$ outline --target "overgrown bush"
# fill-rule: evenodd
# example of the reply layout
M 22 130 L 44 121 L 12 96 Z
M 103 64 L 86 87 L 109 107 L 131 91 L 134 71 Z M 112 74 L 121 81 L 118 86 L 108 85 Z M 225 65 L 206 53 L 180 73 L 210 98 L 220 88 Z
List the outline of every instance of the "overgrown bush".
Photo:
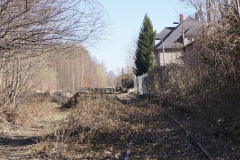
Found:
M 107 159 L 122 159 L 124 158 L 133 129 L 135 132 L 135 136 L 139 138 L 138 143 L 144 143 L 144 147 L 149 146 L 148 142 L 154 141 L 149 132 L 153 126 L 152 123 L 156 124 L 157 117 L 160 110 L 161 106 L 148 103 L 137 106 L 135 105 L 125 105 L 109 97 L 107 98 L 100 95 L 94 95 L 94 100 L 90 99 L 86 99 L 78 102 L 77 106 L 71 109 L 71 113 L 65 122 L 61 123 L 53 132 L 53 134 L 46 136 L 40 144 L 36 148 L 36 152 L 44 158 L 56 158 L 60 159 L 79 158 L 89 158 L 96 157 L 99 159 L 109 158 Z M 142 149 L 143 145 L 139 145 L 135 150 Z M 145 112 L 147 108 L 149 112 Z

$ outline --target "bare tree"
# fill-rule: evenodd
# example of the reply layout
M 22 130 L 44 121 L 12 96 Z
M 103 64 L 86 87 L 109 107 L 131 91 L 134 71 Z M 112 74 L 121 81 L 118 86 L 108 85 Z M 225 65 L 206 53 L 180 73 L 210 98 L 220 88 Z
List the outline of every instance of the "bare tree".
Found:
M 125 50 L 125 60 L 126 58 L 125 64 L 127 72 L 127 73 L 131 74 L 133 73 L 133 69 L 135 64 L 134 63 L 134 59 L 137 46 L 137 36 L 135 35 L 133 35 L 131 39 L 128 43 Z
M 0 76 L 2 102 L 4 104 L 12 104 L 12 108 L 14 109 L 18 100 L 26 90 L 28 80 L 33 76 L 44 63 L 39 61 L 41 55 L 41 61 L 56 57 L 56 55 L 64 49 L 68 49 L 71 45 L 67 45 L 71 41 L 85 45 L 90 45 L 99 41 L 104 33 L 104 27 L 106 26 L 105 11 L 103 7 L 99 4 L 97 0 L 34 0 L 1 0 L 0 17 L 0 59 Z M 3 86 L 4 80 L 5 82 L 5 86 Z
M 112 71 L 109 71 L 107 75 L 108 79 L 108 83 L 107 81 L 108 86 L 114 88 L 115 87 L 117 82 L 116 78 L 117 78 L 114 73 L 114 71 L 110 70 Z

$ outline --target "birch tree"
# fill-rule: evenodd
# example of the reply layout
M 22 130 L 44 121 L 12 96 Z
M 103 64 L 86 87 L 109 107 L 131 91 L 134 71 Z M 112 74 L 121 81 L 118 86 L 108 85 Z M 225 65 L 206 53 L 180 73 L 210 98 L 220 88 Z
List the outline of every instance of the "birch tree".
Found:
M 135 54 L 137 47 L 137 36 L 135 35 L 133 35 L 131 39 L 128 43 L 124 52 L 125 52 L 125 64 L 127 72 L 127 73 L 132 74 L 134 74 L 133 69 L 135 67 L 134 60 Z

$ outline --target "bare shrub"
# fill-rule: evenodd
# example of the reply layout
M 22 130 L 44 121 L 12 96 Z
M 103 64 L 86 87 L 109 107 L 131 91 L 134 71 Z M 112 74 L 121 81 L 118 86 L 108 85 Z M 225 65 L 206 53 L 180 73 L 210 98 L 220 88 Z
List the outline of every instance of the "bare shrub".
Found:
M 159 105 L 154 106 L 146 102 L 141 105 L 143 106 L 128 105 L 124 105 L 110 98 L 104 98 L 99 95 L 94 95 L 94 100 L 88 99 L 83 100 L 78 103 L 76 108 L 71 109 L 71 113 L 66 122 L 60 124 L 56 129 L 53 134 L 48 136 L 37 146 L 36 151 L 38 153 L 44 158 L 48 157 L 55 158 L 88 158 L 95 157 L 100 158 L 121 159 L 125 154 L 128 142 L 134 129 L 136 137 L 139 135 L 140 141 L 152 141 L 148 132 L 151 127 L 150 123 L 156 120 L 155 114 L 161 109 Z M 147 147 L 147 143 L 143 146 Z M 137 149 L 141 149 L 138 146 Z
M 45 98 L 43 99 L 42 95 L 36 97 L 36 94 L 35 96 L 31 96 L 31 98 L 29 98 L 29 102 L 26 102 L 22 104 L 20 104 L 15 111 L 11 113 L 15 114 L 12 116 L 13 120 L 13 124 L 20 126 L 27 127 L 34 126 L 38 125 L 39 122 L 50 119 L 55 116 L 57 117 L 58 115 L 56 109 L 59 109 L 60 106 L 58 104 L 54 103 L 51 102 L 49 98 L 47 99 Z

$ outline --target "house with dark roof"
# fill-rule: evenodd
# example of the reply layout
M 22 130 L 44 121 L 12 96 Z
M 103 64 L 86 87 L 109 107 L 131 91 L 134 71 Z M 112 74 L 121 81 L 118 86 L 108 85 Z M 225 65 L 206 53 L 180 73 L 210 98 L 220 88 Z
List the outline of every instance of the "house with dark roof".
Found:
M 190 44 L 194 41 L 194 36 L 192 36 L 194 32 L 196 32 L 195 28 L 200 24 L 198 16 L 198 14 L 195 14 L 195 19 L 190 16 L 188 16 L 184 21 L 183 18 L 183 14 L 180 14 L 180 23 L 175 27 L 165 27 L 158 35 L 154 37 L 153 42 L 153 49 L 155 56 L 156 61 L 158 66 L 165 66 L 165 65 L 173 63 L 178 64 L 184 64 L 184 48 Z

